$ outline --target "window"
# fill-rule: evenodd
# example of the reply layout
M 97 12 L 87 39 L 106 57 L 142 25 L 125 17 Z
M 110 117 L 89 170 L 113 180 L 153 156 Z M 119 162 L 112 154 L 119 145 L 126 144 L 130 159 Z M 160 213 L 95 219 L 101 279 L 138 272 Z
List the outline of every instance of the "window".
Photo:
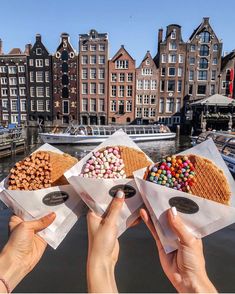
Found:
M 46 87 L 46 97 L 49 97 L 50 96 L 49 87 Z
M 137 95 L 137 102 L 135 103 L 139 104 L 142 104 L 142 95 Z
M 90 58 L 90 64 L 96 64 L 96 55 L 91 55 Z
M 19 95 L 22 96 L 26 96 L 26 88 L 19 88 Z
M 2 110 L 4 111 L 8 110 L 8 100 L 6 99 L 2 99 Z
M 212 65 L 217 65 L 218 61 L 217 58 L 213 58 Z
M 36 48 L 36 55 L 42 55 L 42 49 L 40 48 Z
M 149 116 L 151 117 L 155 117 L 156 112 L 155 108 L 150 108 L 149 111 Z
M 167 98 L 166 101 L 166 112 L 173 112 L 174 110 L 174 98 Z
M 45 73 L 45 82 L 49 82 L 50 81 L 49 78 L 49 72 L 47 70 Z
M 132 101 L 128 100 L 126 102 L 126 112 L 132 112 Z
M 1 96 L 7 96 L 8 92 L 7 88 L 2 88 L 1 91 Z
M 30 66 L 34 66 L 34 60 L 33 59 L 29 59 L 29 64 Z
M 141 118 L 142 114 L 142 108 L 136 108 L 136 117 Z
M 162 63 L 166 63 L 167 58 L 166 54 L 162 54 L 161 57 L 161 59 Z
M 61 54 L 61 58 L 63 61 L 67 61 L 69 57 L 67 50 L 63 50 Z
M 119 101 L 118 102 L 118 113 L 120 114 L 124 114 L 124 102 L 125 101 L 121 100 Z
M 7 66 L 0 66 L 0 73 L 6 73 L 7 72 L 6 67 Z
M 124 85 L 120 85 L 119 88 L 119 95 L 117 96 L 121 97 L 124 97 Z
M 191 70 L 189 72 L 189 80 L 194 80 L 194 72 L 195 71 Z
M 116 97 L 117 93 L 117 86 L 116 85 L 112 85 L 111 91 L 111 95 L 112 97 Z
M 190 51 L 193 52 L 196 50 L 196 46 L 193 44 L 191 45 L 190 46 Z
M 227 81 L 222 81 L 222 89 L 225 89 L 229 86 L 229 82 Z
M 149 104 L 149 95 L 144 95 L 143 98 L 143 104 Z
M 144 82 L 144 90 L 149 90 L 150 88 L 150 80 L 146 80 L 142 81 Z
M 34 72 L 32 70 L 30 73 L 30 82 L 34 82 Z
M 90 44 L 90 51 L 96 51 L 96 45 L 92 44 L 91 46 Z
M 176 39 L 176 30 L 174 28 L 173 31 L 171 33 L 171 39 Z
M 82 83 L 82 94 L 88 94 L 88 84 L 86 83 Z
M 17 102 L 17 100 L 16 99 L 12 99 L 11 102 L 11 111 L 18 111 Z
M 44 88 L 42 87 L 37 87 L 36 89 L 37 97 L 43 97 L 44 95 Z
M 87 68 L 83 68 L 82 71 L 82 79 L 87 79 L 88 77 L 88 69 Z
M 49 59 L 45 59 L 45 66 L 49 66 Z
M 96 79 L 96 68 L 91 68 L 90 71 L 90 79 Z
M 183 73 L 183 69 L 184 68 L 180 67 L 178 69 L 178 77 L 182 77 Z
M 170 63 L 176 63 L 176 55 L 174 54 L 169 54 L 168 61 Z
M 180 112 L 181 110 L 181 98 L 177 98 L 176 101 L 176 112 Z
M 209 43 L 210 41 L 210 33 L 206 31 L 205 31 L 201 33 L 200 36 L 200 42 L 205 43 Z
M 202 45 L 200 48 L 199 55 L 202 56 L 208 56 L 209 54 L 209 47 L 206 45 Z
M 105 44 L 99 44 L 99 51 L 105 51 Z
M 43 72 L 41 71 L 37 71 L 36 74 L 36 82 L 43 82 Z
M 184 59 L 182 54 L 179 54 L 179 63 L 183 63 L 183 61 Z
M 117 74 L 116 73 L 112 73 L 111 77 L 111 81 L 114 82 L 116 82 L 117 78 Z
M 88 99 L 87 98 L 83 98 L 82 101 L 82 111 L 88 111 Z
M 166 70 L 165 66 L 164 68 L 163 66 L 161 69 L 161 76 L 165 76 Z
M 11 123 L 18 123 L 18 115 L 16 114 L 12 114 L 11 117 Z
M 119 76 L 119 82 L 125 82 L 125 73 L 120 73 Z
M 168 75 L 171 76 L 175 76 L 176 71 L 175 67 L 169 67 L 168 70 Z
M 48 100 L 46 100 L 46 111 L 49 112 L 50 110 L 50 101 Z
M 128 60 L 117 60 L 115 63 L 115 68 L 118 69 L 128 69 L 128 63 L 129 65 Z
M 30 104 L 31 106 L 31 111 L 36 111 L 36 106 L 35 108 L 36 104 L 35 106 L 35 101 L 33 100 L 32 99 Z
M 90 100 L 90 111 L 92 112 L 96 112 L 96 99 L 92 98 Z
M 160 98 L 159 103 L 159 113 L 163 113 L 164 111 L 164 98 Z
M 25 66 L 18 66 L 18 72 L 22 73 L 25 72 Z
M 62 103 L 62 110 L 63 114 L 69 114 L 69 101 L 67 101 L 63 100 Z
M 43 67 L 43 60 L 41 59 L 37 59 L 35 60 L 36 62 L 36 67 Z
M 148 58 L 145 62 L 146 65 L 150 65 L 150 60 Z
M 192 95 L 193 91 L 193 85 L 191 83 L 189 86 L 189 94 Z
M 20 103 L 21 107 L 21 111 L 26 112 L 26 100 L 21 100 Z
M 9 80 L 9 85 L 17 85 L 17 78 L 15 77 L 10 77 Z
M 17 96 L 17 89 L 15 88 L 11 88 L 10 91 L 10 96 Z
M 9 115 L 8 114 L 4 114 L 2 115 L 3 121 L 8 121 Z
M 99 110 L 100 112 L 104 112 L 105 110 L 105 108 L 104 99 L 99 99 Z
M 64 73 L 68 73 L 68 64 L 65 62 L 63 62 L 62 65 L 62 72 Z M 72 63 L 71 64 L 72 66 Z
M 156 90 L 157 88 L 157 81 L 155 80 L 151 80 L 151 90 Z
M 137 90 L 142 90 L 143 88 L 143 81 L 141 80 L 137 80 Z
M 96 83 L 91 83 L 90 86 L 90 94 L 96 94 Z
M 82 55 L 82 62 L 80 63 L 84 64 L 88 64 L 88 56 L 86 55 Z
M 99 64 L 105 64 L 105 56 L 103 55 L 99 55 Z
M 116 112 L 116 101 L 112 100 L 111 102 L 110 109 L 111 112 Z
M 105 69 L 99 69 L 98 71 L 99 75 L 99 79 L 105 79 Z
M 19 77 L 19 84 L 25 84 L 25 77 Z
M 103 83 L 99 83 L 98 87 L 99 85 L 99 94 L 104 95 L 105 93 L 105 84 Z
M 83 44 L 81 50 L 84 51 L 88 51 L 88 45 L 87 44 Z
M 175 90 L 175 81 L 173 80 L 169 80 L 168 83 L 168 87 L 167 91 L 170 92 L 174 92 Z
M 216 70 L 212 70 L 211 75 L 211 80 L 216 80 Z
M 127 76 L 127 82 L 132 82 L 133 80 L 133 73 L 128 73 Z
M 197 94 L 201 95 L 205 95 L 206 93 L 206 85 L 198 85 L 197 90 Z
M 7 78 L 5 77 L 1 77 L 0 82 L 1 80 L 1 85 L 6 85 L 7 83 Z
M 160 91 L 163 92 L 164 92 L 165 88 L 165 82 L 166 81 L 162 80 L 160 82 Z
M 148 68 L 143 68 L 142 71 L 142 75 L 152 75 L 153 72 L 152 69 Z
M 214 44 L 213 47 L 213 51 L 218 51 L 219 47 L 219 45 L 218 44 Z
M 211 93 L 209 94 L 214 95 L 215 93 L 215 84 L 211 84 Z
M 189 63 L 190 65 L 194 65 L 195 63 L 195 58 L 194 57 L 190 57 L 189 59 Z
M 203 70 L 199 70 L 201 71 L 198 71 L 198 80 L 207 80 L 207 71 Z
M 150 102 L 151 104 L 155 104 L 156 102 L 156 96 L 154 95 L 150 95 Z
M 128 85 L 127 88 L 127 97 L 132 97 L 133 93 L 132 89 L 132 85 Z
M 44 111 L 44 101 L 42 100 L 37 100 L 37 111 Z
M 31 97 L 35 97 L 35 88 L 34 87 L 30 87 L 30 95 Z
M 170 42 L 169 45 L 169 50 L 177 50 L 177 47 L 176 42 Z
M 208 60 L 205 58 L 200 58 L 199 64 L 199 68 L 202 69 L 207 69 L 208 67 Z
M 177 92 L 181 92 L 182 90 L 182 82 L 180 79 L 177 83 Z
M 143 115 L 144 117 L 148 117 L 149 115 L 149 109 L 148 108 L 144 108 L 143 111 Z
M 9 74 L 15 74 L 16 72 L 16 66 L 9 66 L 8 68 Z
M 63 87 L 62 90 L 62 97 L 64 98 L 68 98 L 69 96 L 69 89 L 67 87 Z

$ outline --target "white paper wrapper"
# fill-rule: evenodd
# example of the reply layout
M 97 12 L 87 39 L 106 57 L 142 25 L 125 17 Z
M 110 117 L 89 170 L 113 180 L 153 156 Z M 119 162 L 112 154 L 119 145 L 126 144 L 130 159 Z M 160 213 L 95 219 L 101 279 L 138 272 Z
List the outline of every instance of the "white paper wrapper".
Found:
M 50 246 L 56 249 L 73 226 L 82 213 L 84 206 L 81 199 L 70 184 L 61 186 L 57 186 L 33 191 L 27 191 L 7 190 L 6 187 L 7 178 L 0 183 L 0 199 L 9 207 L 13 210 L 15 214 L 26 220 L 32 220 L 36 218 L 39 218 L 51 212 L 56 212 L 56 218 L 50 226 L 37 234 L 43 237 Z M 63 152 L 48 144 L 45 144 L 35 151 L 51 151 L 62 154 Z
M 132 222 L 136 220 L 139 214 L 139 208 L 143 205 L 143 201 L 137 188 L 134 179 L 96 179 L 86 178 L 79 176 L 82 170 L 84 165 L 92 155 L 92 151 L 69 170 L 64 175 L 90 209 L 101 216 L 106 210 L 113 198 L 110 194 L 110 192 L 115 194 L 118 189 L 121 188 L 130 195 L 134 194 L 131 198 L 126 198 L 118 221 L 119 235 L 123 233 Z M 97 151 L 106 146 L 125 146 L 141 150 L 128 136 L 124 131 L 118 130 L 104 142 L 95 148 L 93 152 Z
M 166 212 L 171 206 L 169 202 L 176 201 L 174 204 L 179 205 L 183 208 L 184 212 L 178 212 L 180 216 L 183 220 L 189 231 L 193 233 L 197 237 L 204 237 L 235 222 L 235 182 L 212 139 L 209 139 L 202 143 L 181 153 L 182 154 L 194 154 L 202 156 L 214 162 L 219 168 L 223 170 L 229 183 L 232 197 L 230 206 L 225 205 L 193 195 L 143 180 L 144 173 L 146 169 L 142 169 L 134 173 L 137 186 L 140 192 L 145 204 L 149 211 L 153 222 L 158 233 L 163 246 L 166 253 L 169 253 L 177 249 L 177 238 L 168 225 L 168 222 L 166 216 Z M 180 199 L 175 197 L 182 197 Z

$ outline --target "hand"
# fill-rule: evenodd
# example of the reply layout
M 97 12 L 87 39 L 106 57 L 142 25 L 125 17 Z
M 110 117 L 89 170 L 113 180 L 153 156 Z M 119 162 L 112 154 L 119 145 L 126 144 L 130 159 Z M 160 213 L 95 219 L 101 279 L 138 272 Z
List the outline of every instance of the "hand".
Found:
M 4 278 L 9 285 L 11 292 L 15 287 L 35 266 L 41 258 L 46 248 L 47 244 L 41 237 L 36 234 L 38 232 L 44 229 L 50 225 L 54 221 L 55 217 L 55 213 L 52 213 L 37 220 L 31 221 L 24 221 L 16 216 L 12 216 L 9 224 L 10 232 L 10 237 L 7 243 L 3 249 L 0 255 L 0 277 Z
M 89 245 L 88 254 L 87 268 L 88 290 L 90 292 L 118 292 L 116 285 L 114 274 L 114 270 L 116 263 L 118 259 L 119 251 L 119 245 L 117 237 L 118 235 L 117 220 L 123 204 L 124 202 L 124 192 L 118 190 L 116 197 L 112 201 L 110 205 L 105 214 L 101 217 L 97 216 L 93 211 L 89 211 L 87 215 Z
M 168 210 L 168 218 L 169 224 L 179 239 L 178 250 L 168 254 L 165 253 L 159 238 L 150 217 L 145 209 L 140 209 L 140 215 L 155 239 L 158 250 L 160 261 L 163 269 L 166 275 L 178 292 L 190 292 L 199 293 L 204 292 L 217 293 L 217 292 L 207 275 L 205 267 L 205 261 L 203 253 L 203 247 L 201 239 L 195 238 L 186 228 L 179 217 L 175 208 L 173 208 Z

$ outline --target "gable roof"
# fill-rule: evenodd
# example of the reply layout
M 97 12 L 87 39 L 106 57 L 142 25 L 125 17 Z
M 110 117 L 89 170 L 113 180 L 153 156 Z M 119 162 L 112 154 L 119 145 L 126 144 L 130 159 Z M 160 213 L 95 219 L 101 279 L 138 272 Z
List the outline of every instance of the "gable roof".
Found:
M 7 54 L 12 55 L 22 55 L 23 53 L 20 48 L 15 48 L 11 49 L 11 51 Z
M 222 57 L 221 64 L 221 70 L 223 70 L 226 66 L 229 61 L 234 58 L 235 58 L 235 50 L 232 51 L 228 54 L 226 56 Z
M 152 62 L 152 64 L 155 68 L 156 66 L 156 65 L 151 55 L 150 51 L 147 51 L 138 68 L 140 68 L 146 60 L 146 59 L 150 59 Z
M 209 29 L 207 28 L 209 27 L 213 33 L 215 37 L 219 40 L 214 31 L 209 22 L 209 17 L 204 17 L 203 20 L 199 26 L 194 30 L 189 39 L 189 41 L 192 41 L 195 37 L 197 35 L 201 32 Z M 207 25 L 208 27 L 206 28 L 205 26 Z
M 115 54 L 111 60 L 111 61 L 115 62 L 114 61 L 123 55 L 124 55 L 124 53 L 128 55 L 134 62 L 135 60 L 133 58 L 124 47 L 124 45 L 121 45 L 120 49 L 118 50 L 116 54 Z

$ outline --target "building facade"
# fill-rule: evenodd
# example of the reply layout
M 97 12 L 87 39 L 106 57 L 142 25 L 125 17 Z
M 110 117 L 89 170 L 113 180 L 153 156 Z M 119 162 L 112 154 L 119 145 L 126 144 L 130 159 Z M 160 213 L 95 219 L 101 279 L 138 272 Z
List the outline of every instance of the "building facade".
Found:
M 36 40 L 33 46 L 30 50 L 27 58 L 28 74 L 28 87 L 29 91 L 28 110 L 28 121 L 29 125 L 46 124 L 51 124 L 53 120 L 53 96 L 52 89 L 53 91 L 52 78 L 52 58 L 48 51 L 42 42 L 40 33 L 36 35 Z
M 107 124 L 108 119 L 107 118 L 108 110 L 107 112 L 108 103 L 107 99 L 108 83 L 108 37 L 107 33 L 99 33 L 93 29 L 87 34 L 80 34 L 79 37 L 79 109 L 80 123 L 85 125 L 89 124 L 94 125 L 102 125 Z
M 231 98 L 235 98 L 235 82 L 234 78 L 235 64 L 235 51 L 233 51 L 229 53 L 222 57 L 221 66 L 221 71 L 219 77 L 219 86 L 220 90 L 219 93 L 225 96 L 227 96 Z
M 27 123 L 27 103 L 28 99 L 27 84 L 27 55 L 29 51 L 30 45 L 26 45 L 25 52 L 22 52 L 19 48 L 15 48 L 11 50 L 7 55 L 3 53 L 2 45 L 2 41 L 0 39 L 0 124 L 7 125 L 11 123 L 21 125 Z
M 78 123 L 78 106 L 77 99 L 78 95 L 77 86 L 77 75 L 78 59 L 77 55 L 70 42 L 69 34 L 65 33 L 61 34 L 60 44 L 57 49 L 53 57 L 53 96 L 54 104 L 53 102 L 54 114 L 54 123 L 60 125 L 60 124 L 65 125 L 73 122 Z
M 111 60 L 109 62 L 109 84 L 108 99 L 109 103 L 108 108 L 108 123 L 113 124 L 128 124 L 134 122 L 135 118 L 135 61 L 122 45 L 121 47 Z
M 158 68 L 159 72 L 158 101 L 158 110 L 157 114 L 159 123 L 163 123 L 169 125 L 175 125 L 181 123 L 184 94 L 185 64 L 186 60 L 186 43 L 183 41 L 181 31 L 181 26 L 176 24 L 172 24 L 167 26 L 165 38 L 163 41 L 163 29 L 160 29 L 158 33 L 158 51 L 156 56 L 154 59 Z
M 146 124 L 153 123 L 157 121 L 158 89 L 157 91 L 158 77 L 158 70 L 155 64 L 149 51 L 148 50 L 140 65 L 136 70 L 136 92 L 135 115 L 135 122 L 138 124 Z

